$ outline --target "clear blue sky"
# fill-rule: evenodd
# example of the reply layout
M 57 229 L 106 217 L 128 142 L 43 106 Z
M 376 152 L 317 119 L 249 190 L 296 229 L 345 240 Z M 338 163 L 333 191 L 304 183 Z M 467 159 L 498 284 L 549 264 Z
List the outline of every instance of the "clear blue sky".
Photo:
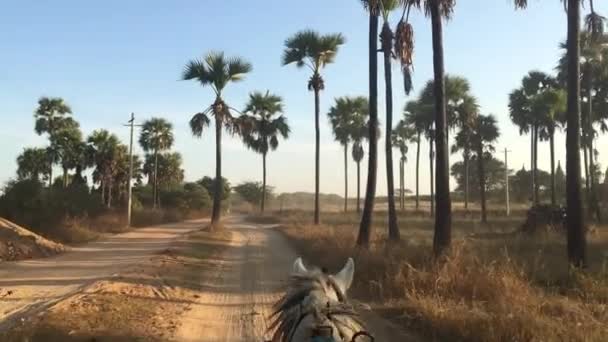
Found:
M 86 135 L 96 128 L 107 128 L 127 142 L 128 132 L 122 125 L 134 111 L 139 121 L 157 115 L 169 119 L 175 126 L 176 143 L 174 149 L 183 154 L 187 180 L 213 174 L 214 166 L 212 134 L 200 140 L 191 137 L 187 123 L 192 114 L 207 106 L 213 99 L 210 91 L 192 82 L 179 81 L 184 63 L 211 50 L 223 50 L 230 55 L 237 54 L 251 61 L 255 70 L 243 82 L 229 86 L 224 98 L 234 107 L 242 108 L 249 91 L 268 89 L 283 96 L 293 133 L 269 158 L 269 182 L 281 191 L 313 190 L 314 150 L 313 96 L 306 88 L 309 72 L 279 65 L 284 39 L 300 29 L 312 28 L 322 32 L 342 32 L 348 39 L 334 63 L 325 70 L 326 89 L 321 98 L 322 113 L 326 113 L 335 96 L 367 94 L 367 16 L 357 0 L 312 0 L 304 2 L 271 0 L 261 1 L 165 1 L 156 0 L 58 1 L 8 0 L 0 4 L 0 132 L 1 183 L 15 176 L 15 159 L 25 146 L 45 146 L 46 140 L 35 135 L 33 113 L 39 96 L 61 96 L 70 104 Z M 529 137 L 520 137 L 508 118 L 507 94 L 518 85 L 523 75 L 533 69 L 551 72 L 559 54 L 558 43 L 565 38 L 566 18 L 559 0 L 531 1 L 528 11 L 514 11 L 510 0 L 469 0 L 458 2 L 453 19 L 445 25 L 446 72 L 468 77 L 485 113 L 494 113 L 499 119 L 502 136 L 496 147 L 511 149 L 512 168 L 529 167 Z M 233 183 L 261 179 L 260 157 L 245 149 L 238 140 L 228 138 L 224 146 L 224 173 Z M 322 192 L 343 193 L 342 150 L 333 140 L 325 115 L 322 119 Z M 416 47 L 414 83 L 418 90 L 432 76 L 431 23 L 418 12 L 413 18 L 416 35 Z M 395 66 L 395 112 L 398 117 L 407 98 L 402 94 L 398 67 Z M 422 192 L 428 192 L 427 144 L 422 146 Z M 549 163 L 548 144 L 541 144 L 539 166 L 546 169 Z M 379 192 L 385 193 L 384 155 L 380 153 Z M 407 165 L 406 186 L 413 189 L 414 162 Z M 557 138 L 557 158 L 564 162 L 564 137 Z M 383 118 L 383 80 L 380 76 L 380 113 Z M 350 188 L 355 188 L 354 164 L 350 163 Z M 595 4 L 601 13 L 608 14 L 608 3 Z M 608 161 L 605 153 L 599 158 L 604 168 Z M 598 143 L 605 146 L 608 141 L 604 136 Z M 408 158 L 415 160 L 413 146 Z M 452 162 L 461 158 L 452 155 Z

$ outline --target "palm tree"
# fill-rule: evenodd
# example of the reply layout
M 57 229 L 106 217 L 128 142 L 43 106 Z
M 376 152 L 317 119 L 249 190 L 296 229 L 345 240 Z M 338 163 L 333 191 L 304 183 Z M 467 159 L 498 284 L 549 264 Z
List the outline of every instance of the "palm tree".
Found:
M 369 102 L 369 116 L 368 133 L 369 145 L 368 170 L 365 201 L 357 239 L 357 246 L 365 248 L 369 248 L 371 233 L 372 218 L 375 202 L 377 175 L 377 165 L 378 153 L 377 149 L 378 131 L 378 82 L 378 28 L 380 5 L 380 0 L 362 0 L 362 4 L 369 14 L 368 50 Z M 407 77 L 404 77 L 406 83 L 407 85 Z
M 112 189 L 114 185 L 113 173 L 116 168 L 116 164 L 120 153 L 120 142 L 116 135 L 110 133 L 106 130 L 95 130 L 87 139 L 89 157 L 94 161 L 96 168 L 93 174 L 94 181 L 100 183 L 101 197 L 102 202 L 109 208 L 112 202 Z
M 159 198 L 157 168 L 158 155 L 166 150 L 170 149 L 173 144 L 174 140 L 172 129 L 172 124 L 163 118 L 151 118 L 143 123 L 139 139 L 140 146 L 146 153 L 151 152 L 154 158 L 154 171 L 152 174 L 153 198 L 153 207 L 156 208 L 159 202 Z
M 182 183 L 184 178 L 184 171 L 182 168 L 182 158 L 180 153 L 176 152 L 163 152 L 165 153 L 160 153 L 156 156 L 147 154 L 142 168 L 142 172 L 147 175 L 156 174 L 158 182 L 159 193 L 162 189 L 166 190 Z
M 544 91 L 535 99 L 533 107 L 535 112 L 539 112 L 544 114 L 541 120 L 541 126 L 542 128 L 540 132 L 542 138 L 550 141 L 551 195 L 551 203 L 554 207 L 557 203 L 556 194 L 555 163 L 555 156 L 554 139 L 555 131 L 559 124 L 559 122 L 562 122 L 565 115 L 566 107 L 566 94 L 563 90 L 555 89 L 548 89 Z
M 290 128 L 284 115 L 278 115 L 283 113 L 283 108 L 282 97 L 266 92 L 267 93 L 254 92 L 249 95 L 249 100 L 244 111 L 246 114 L 242 116 L 242 120 L 247 120 L 248 129 L 243 133 L 243 140 L 246 146 L 256 152 L 262 154 L 263 168 L 262 195 L 261 204 L 261 212 L 264 212 L 265 207 L 266 189 L 266 179 L 267 169 L 266 165 L 267 153 L 271 150 L 276 150 L 279 143 L 279 136 L 286 140 L 289 136 Z
M 38 181 L 41 177 L 44 179 L 50 175 L 50 167 L 46 150 L 43 148 L 26 148 L 17 158 L 17 163 L 18 167 L 17 172 L 17 176 L 21 179 L 30 179 Z
M 433 52 L 434 80 L 433 84 L 435 124 L 434 138 L 436 147 L 436 198 L 437 212 L 435 218 L 435 227 L 433 244 L 435 255 L 439 255 L 448 249 L 451 243 L 451 202 L 449 180 L 449 171 L 448 124 L 446 108 L 446 93 L 444 63 L 442 18 L 449 19 L 453 12 L 456 0 L 403 0 L 416 6 L 422 5 L 427 16 L 431 17 Z
M 581 119 L 582 127 L 582 137 L 581 144 L 583 149 L 586 189 L 589 204 L 589 210 L 596 215 L 597 219 L 601 222 L 601 212 L 598 204 L 596 175 L 588 170 L 595 170 L 593 143 L 596 135 L 594 125 L 598 123 L 602 124 L 606 119 L 605 77 L 608 73 L 608 35 L 604 34 L 603 30 L 605 18 L 595 13 L 592 1 L 591 3 L 591 13 L 586 17 L 587 31 L 580 33 L 581 55 L 581 73 L 580 78 L 583 94 L 582 102 L 583 110 Z M 568 73 L 567 66 L 567 43 L 562 43 L 561 48 L 566 51 L 561 57 L 557 68 L 558 72 L 558 77 L 563 84 L 566 80 Z
M 70 107 L 60 98 L 55 98 L 43 97 L 39 99 L 37 108 L 34 115 L 35 119 L 35 130 L 38 135 L 41 135 L 47 133 L 49 137 L 49 140 L 53 138 L 62 127 L 66 125 L 66 120 L 71 117 L 72 112 Z M 57 158 L 50 158 L 49 186 L 53 183 L 52 171 L 52 167 Z M 50 153 L 56 155 L 55 151 L 49 150 Z
M 478 172 L 479 176 L 480 192 L 482 219 L 482 223 L 487 223 L 486 198 L 486 177 L 484 164 L 485 160 L 491 159 L 492 154 L 495 150 L 493 144 L 499 138 L 499 131 L 495 117 L 492 115 L 479 115 L 473 120 L 471 139 L 475 148 L 475 152 L 478 163 Z
M 357 201 L 356 208 L 358 214 L 361 211 L 360 202 L 360 164 L 363 159 L 365 152 L 362 145 L 361 141 L 357 142 L 354 142 L 352 148 L 352 152 L 351 152 L 353 160 L 356 162 L 357 168 Z
M 567 0 L 566 4 L 568 19 L 567 52 L 568 67 L 567 86 L 568 95 L 567 106 L 566 168 L 567 186 L 567 194 L 568 255 L 570 263 L 576 267 L 586 267 L 586 246 L 585 227 L 583 214 L 581 190 L 580 155 L 580 125 L 581 109 L 580 102 L 581 86 L 579 77 L 580 73 L 580 0 Z M 516 7 L 523 8 L 527 6 L 527 0 L 514 0 Z
M 349 135 L 353 143 L 351 154 L 357 166 L 357 212 L 360 212 L 360 164 L 364 156 L 363 140 L 368 139 L 369 135 L 369 104 L 367 98 L 361 96 L 350 98 L 352 103 L 351 124 Z
M 328 116 L 330 122 L 335 140 L 343 146 L 344 150 L 344 212 L 347 212 L 348 194 L 348 144 L 351 140 L 352 122 L 352 117 L 354 114 L 353 102 L 350 98 L 344 97 L 335 98 L 335 104 L 329 109 Z
M 203 132 L 210 124 L 209 114 L 213 115 L 215 119 L 216 161 L 216 174 L 211 225 L 211 229 L 219 229 L 221 206 L 222 172 L 221 165 L 221 134 L 223 128 L 234 134 L 238 134 L 240 130 L 238 122 L 231 114 L 231 108 L 222 97 L 222 92 L 229 83 L 241 81 L 247 73 L 251 72 L 253 65 L 238 57 L 226 58 L 223 52 L 211 52 L 203 59 L 190 61 L 186 66 L 182 76 L 183 80 L 196 80 L 203 86 L 210 86 L 215 94 L 215 101 L 203 111 L 194 115 L 190 121 L 190 127 L 194 136 L 201 137 Z
M 472 128 L 473 124 L 477 118 L 479 107 L 476 99 L 472 96 L 466 95 L 456 109 L 456 117 L 457 125 L 460 129 L 458 133 L 460 136 L 460 141 L 456 138 L 456 143 L 452 147 L 451 153 L 455 153 L 462 150 L 463 154 L 464 180 L 464 193 L 465 209 L 468 209 L 469 197 L 469 162 L 471 154 L 471 142 Z
M 546 73 L 538 71 L 531 71 L 523 78 L 521 87 L 513 91 L 509 96 L 510 119 L 520 128 L 520 134 L 531 132 L 531 158 L 532 180 L 532 199 L 533 205 L 539 204 L 539 185 L 537 179 L 537 165 L 538 159 L 537 155 L 539 135 L 543 120 L 547 113 L 538 110 L 535 104 L 536 98 L 545 91 L 556 86 L 556 81 Z
M 420 152 L 421 137 L 428 125 L 427 118 L 422 110 L 419 102 L 413 100 L 406 103 L 404 110 L 404 119 L 408 126 L 412 128 L 415 133 L 414 143 L 416 143 L 416 179 L 415 202 L 416 210 L 419 210 L 419 174 Z
M 317 226 L 320 221 L 319 201 L 320 181 L 320 125 L 319 121 L 320 111 L 320 91 L 325 88 L 324 78 L 321 75 L 321 70 L 328 64 L 332 64 L 340 46 L 345 43 L 344 37 L 340 34 L 333 34 L 323 35 L 311 30 L 305 30 L 297 33 L 285 41 L 285 50 L 282 57 L 282 64 L 285 65 L 295 63 L 298 68 L 308 67 L 313 73 L 308 82 L 308 90 L 314 92 L 315 102 L 315 205 L 314 222 Z
M 399 188 L 400 198 L 400 209 L 403 210 L 405 209 L 405 191 L 404 187 L 405 167 L 405 163 L 407 162 L 408 144 L 413 140 L 416 133 L 408 124 L 404 119 L 399 121 L 392 134 L 392 141 L 393 145 L 397 147 L 400 153 L 400 184 Z
M 64 188 L 68 186 L 68 170 L 77 168 L 82 162 L 83 147 L 82 134 L 80 130 L 79 125 L 76 121 L 71 118 L 65 118 L 62 123 L 62 127 L 49 139 L 51 140 L 50 149 L 55 153 L 61 165 L 63 172 L 63 186 Z

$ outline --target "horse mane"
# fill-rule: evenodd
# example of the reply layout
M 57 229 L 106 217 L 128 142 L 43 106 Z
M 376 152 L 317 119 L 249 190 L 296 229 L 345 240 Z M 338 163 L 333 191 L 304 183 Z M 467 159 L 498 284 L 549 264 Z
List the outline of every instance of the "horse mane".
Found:
M 337 329 L 341 336 L 346 336 L 349 331 L 351 336 L 355 331 L 360 331 L 364 325 L 358 314 L 337 285 L 332 277 L 320 270 L 315 269 L 305 273 L 296 273 L 291 275 L 288 289 L 274 306 L 274 310 L 270 317 L 272 321 L 267 330 L 274 331 L 272 342 L 291 342 L 292 336 L 305 316 L 312 315 L 316 318 L 325 316 Z M 328 291 L 336 291 L 338 301 L 328 296 Z

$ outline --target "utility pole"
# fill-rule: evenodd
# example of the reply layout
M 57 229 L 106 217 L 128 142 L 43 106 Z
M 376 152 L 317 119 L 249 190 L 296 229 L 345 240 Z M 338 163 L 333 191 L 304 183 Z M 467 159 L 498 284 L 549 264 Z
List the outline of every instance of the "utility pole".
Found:
M 130 127 L 130 134 L 129 157 L 129 166 L 128 189 L 128 194 L 127 215 L 127 226 L 131 228 L 132 208 L 132 189 L 133 167 L 133 142 L 134 126 L 141 126 L 134 124 L 134 113 L 131 113 L 131 118 L 128 122 L 128 124 L 124 125 Z
M 510 152 L 506 147 L 504 150 L 505 171 L 505 188 L 506 212 L 506 216 L 510 216 L 510 208 L 509 189 L 509 176 L 508 171 L 509 173 L 508 164 L 508 153 Z

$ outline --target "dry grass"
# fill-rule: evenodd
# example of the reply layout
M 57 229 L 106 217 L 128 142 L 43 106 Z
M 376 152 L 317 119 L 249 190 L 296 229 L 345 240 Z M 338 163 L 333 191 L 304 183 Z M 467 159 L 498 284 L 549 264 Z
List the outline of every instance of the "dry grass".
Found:
M 403 242 L 388 246 L 384 243 L 385 212 L 378 214 L 371 251 L 353 250 L 358 222 L 357 215 L 329 214 L 323 217 L 324 226 L 310 226 L 311 214 L 302 212 L 292 212 L 281 216 L 284 226 L 283 231 L 298 250 L 312 263 L 336 269 L 353 253 L 357 260 L 356 278 L 351 293 L 355 298 L 375 303 L 393 318 L 409 328 L 429 338 L 438 340 L 465 341 L 608 341 L 608 277 L 605 252 L 608 245 L 608 232 L 598 228 L 589 241 L 590 270 L 585 274 L 569 272 L 566 263 L 564 236 L 555 235 L 523 236 L 514 232 L 523 218 L 501 218 L 484 227 L 469 219 L 454 219 L 454 246 L 448 257 L 438 261 L 431 258 L 432 222 L 429 218 L 400 217 Z

